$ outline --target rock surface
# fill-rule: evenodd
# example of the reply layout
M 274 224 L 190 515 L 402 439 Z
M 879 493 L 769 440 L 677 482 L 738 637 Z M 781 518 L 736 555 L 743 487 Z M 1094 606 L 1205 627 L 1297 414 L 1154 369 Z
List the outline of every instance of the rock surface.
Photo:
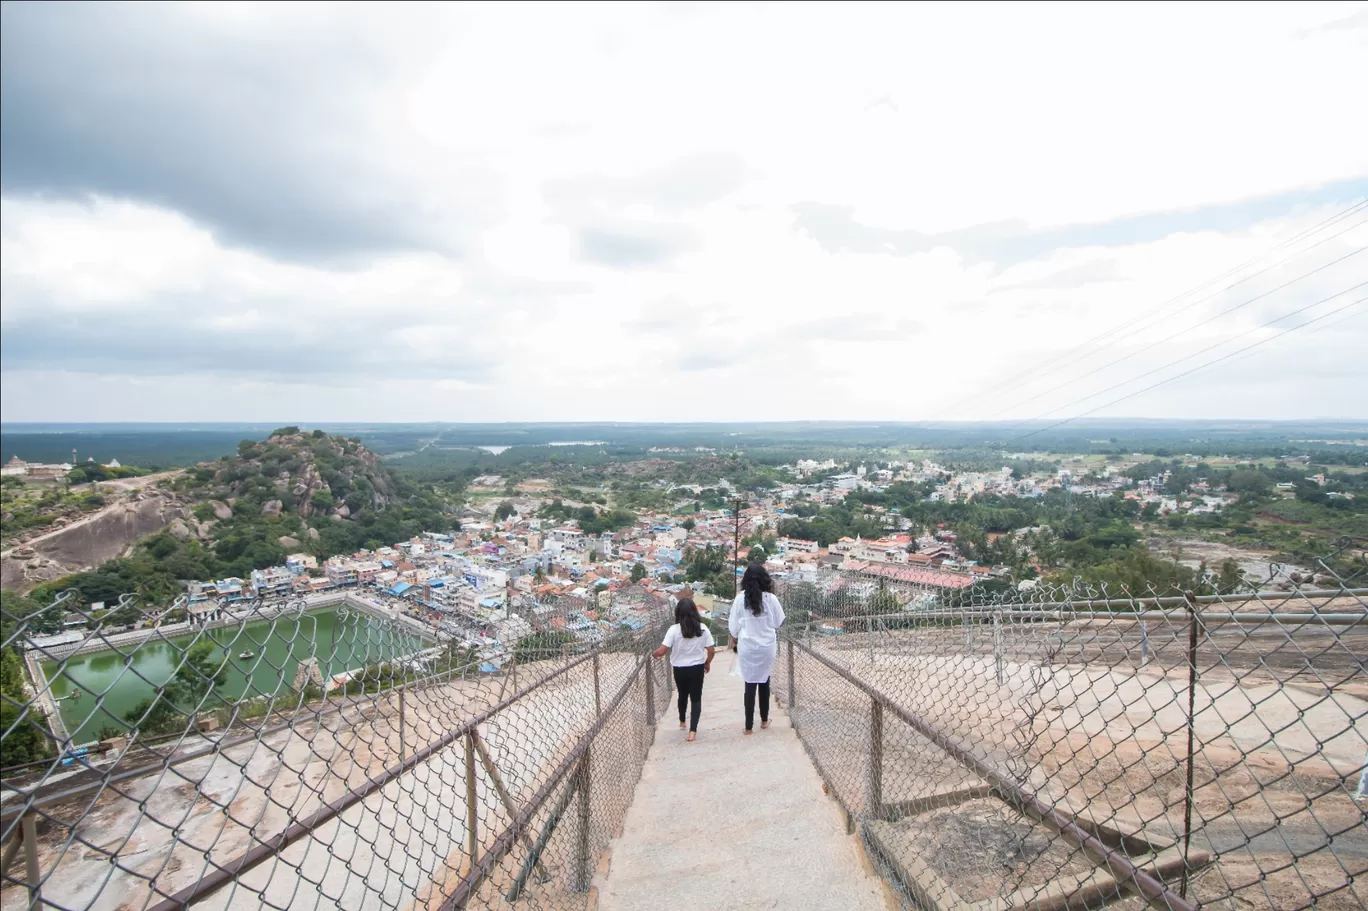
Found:
M 222 501 L 216 500 L 207 501 L 216 519 L 225 520 L 232 518 L 233 513 L 231 507 Z
M 281 514 L 283 505 L 282 500 L 274 499 L 266 502 L 262 507 L 261 514 L 264 517 L 276 517 Z

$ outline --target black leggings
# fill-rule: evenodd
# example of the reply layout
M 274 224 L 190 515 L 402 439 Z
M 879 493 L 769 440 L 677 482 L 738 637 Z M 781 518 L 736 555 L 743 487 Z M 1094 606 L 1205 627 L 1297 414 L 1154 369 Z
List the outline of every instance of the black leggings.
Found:
M 685 722 L 686 706 L 688 702 L 692 698 L 692 705 L 689 717 L 689 730 L 696 732 L 701 712 L 701 697 L 705 673 L 704 664 L 673 668 L 674 679 L 678 692 L 678 709 L 681 725 Z
M 744 702 L 745 718 L 745 730 L 752 730 L 753 726 L 756 695 L 757 689 L 759 690 L 760 704 L 760 715 L 762 723 L 769 721 L 770 683 L 768 679 L 764 682 L 759 684 L 747 682 L 745 686 Z

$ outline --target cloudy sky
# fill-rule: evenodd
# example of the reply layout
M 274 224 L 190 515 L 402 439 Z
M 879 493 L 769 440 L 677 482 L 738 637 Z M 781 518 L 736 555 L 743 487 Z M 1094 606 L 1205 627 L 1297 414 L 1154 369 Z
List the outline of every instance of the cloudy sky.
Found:
M 483 6 L 97 5 L 4 3 L 0 42 L 0 283 L 4 421 L 688 420 L 1065 418 L 1081 414 L 1192 417 L 1368 417 L 1368 3 L 1271 5 L 788 5 L 779 3 Z

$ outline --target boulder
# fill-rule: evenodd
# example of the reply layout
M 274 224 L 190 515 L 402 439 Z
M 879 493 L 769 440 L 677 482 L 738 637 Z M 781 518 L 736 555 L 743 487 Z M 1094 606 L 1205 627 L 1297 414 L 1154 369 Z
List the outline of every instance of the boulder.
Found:
M 345 519 L 350 516 L 350 509 L 345 503 L 338 505 L 335 509 L 336 516 Z
M 216 500 L 211 500 L 207 502 L 217 520 L 226 520 L 231 518 L 233 514 L 230 506 L 222 501 Z
M 260 513 L 264 517 L 275 517 L 280 515 L 282 510 L 283 505 L 281 500 L 276 499 L 265 502 Z
M 318 541 L 320 538 L 320 532 L 315 528 L 310 527 L 307 532 L 307 536 L 310 541 Z
M 300 545 L 300 540 L 288 535 L 283 535 L 278 538 L 279 545 L 288 551 L 292 551 L 298 549 Z
M 177 518 L 171 521 L 167 527 L 168 532 L 174 537 L 179 540 L 186 540 L 194 536 L 194 532 L 190 529 L 183 519 Z
M 345 521 L 342 516 L 335 513 L 329 517 L 332 521 L 339 522 Z

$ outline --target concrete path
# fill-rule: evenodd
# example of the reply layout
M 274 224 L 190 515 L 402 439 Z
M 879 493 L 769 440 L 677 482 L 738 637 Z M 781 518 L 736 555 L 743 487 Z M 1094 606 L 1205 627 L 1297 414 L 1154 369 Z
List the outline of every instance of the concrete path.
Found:
M 884 911 L 889 907 L 881 880 L 874 875 L 855 837 L 846 834 L 840 807 L 823 793 L 823 785 L 784 713 L 772 706 L 770 729 L 760 730 L 758 716 L 754 736 L 743 737 L 742 680 L 728 673 L 736 656 L 728 652 L 718 654 L 704 687 L 703 713 L 696 742 L 686 743 L 673 704 L 662 717 L 621 835 L 612 845 L 608 873 L 598 881 L 600 911 L 696 911 L 700 909 L 804 909 L 840 911 Z

